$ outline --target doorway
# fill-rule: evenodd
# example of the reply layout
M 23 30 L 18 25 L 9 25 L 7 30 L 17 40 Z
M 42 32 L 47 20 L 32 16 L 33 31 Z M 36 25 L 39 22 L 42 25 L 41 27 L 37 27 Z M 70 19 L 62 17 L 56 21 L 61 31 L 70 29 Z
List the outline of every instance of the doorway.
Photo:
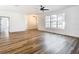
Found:
M 38 18 L 37 15 L 29 15 L 28 18 L 28 29 L 37 29 L 38 28 L 37 19 Z
M 9 17 L 1 16 L 0 17 L 0 38 L 8 38 L 9 36 Z

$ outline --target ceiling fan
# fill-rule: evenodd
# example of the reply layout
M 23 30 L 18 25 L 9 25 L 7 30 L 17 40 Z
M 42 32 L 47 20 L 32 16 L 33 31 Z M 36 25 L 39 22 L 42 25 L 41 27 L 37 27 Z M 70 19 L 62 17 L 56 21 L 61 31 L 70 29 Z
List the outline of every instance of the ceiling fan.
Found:
M 44 11 L 48 11 L 50 9 L 45 8 L 42 4 L 40 7 L 40 10 L 44 12 Z

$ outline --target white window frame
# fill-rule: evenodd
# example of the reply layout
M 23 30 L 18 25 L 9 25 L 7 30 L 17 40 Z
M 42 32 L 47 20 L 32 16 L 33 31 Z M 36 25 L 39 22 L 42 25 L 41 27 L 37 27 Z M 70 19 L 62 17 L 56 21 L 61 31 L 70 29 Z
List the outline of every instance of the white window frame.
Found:
M 63 13 L 61 14 L 59 14 L 58 17 L 61 17 L 60 22 L 59 19 L 58 20 L 58 25 L 57 23 L 58 29 L 65 29 L 65 14 Z M 59 24 L 60 23 L 60 26 Z
M 50 29 L 50 28 L 53 29 L 53 28 L 56 28 L 56 29 L 65 29 L 65 13 L 62 13 L 57 15 L 55 14 L 55 15 L 47 16 L 45 17 L 45 28 L 49 28 Z M 59 25 L 59 20 L 58 19 L 59 19 L 59 17 L 63 17 L 61 18 L 61 21 L 60 21 L 61 23 L 60 24 L 61 24 L 61 26 Z M 55 26 L 52 26 L 53 23 L 56 22 Z M 47 25 L 48 22 L 49 26 Z M 55 17 L 57 17 L 55 18 Z M 53 22 L 53 21 L 55 21 Z M 55 20 L 56 19 L 56 20 Z M 63 23 L 62 22 L 63 22 Z M 48 26 L 48 27 L 47 26 Z
M 50 16 L 46 16 L 45 19 L 45 28 L 50 28 L 51 27 L 50 22 Z
M 51 28 L 57 28 L 57 15 L 51 15 Z

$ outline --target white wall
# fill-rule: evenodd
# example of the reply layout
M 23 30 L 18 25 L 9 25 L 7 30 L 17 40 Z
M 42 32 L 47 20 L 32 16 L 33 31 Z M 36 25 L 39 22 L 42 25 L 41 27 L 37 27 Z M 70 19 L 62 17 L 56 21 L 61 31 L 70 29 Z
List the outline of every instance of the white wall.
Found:
M 39 30 L 42 30 L 56 33 L 68 35 L 72 36 L 79 37 L 79 6 L 72 6 L 72 7 L 61 10 L 53 12 L 48 13 L 45 15 L 49 15 L 63 13 L 63 11 L 66 15 L 65 18 L 66 22 L 66 26 L 64 30 L 56 29 L 46 29 L 44 26 L 44 22 L 45 18 L 44 20 L 44 15 L 40 16 L 39 25 Z
M 10 22 L 10 28 L 9 26 L 10 30 L 9 28 L 10 32 L 22 31 L 25 31 L 27 28 L 27 18 L 26 20 L 25 15 L 20 13 L 7 11 L 1 11 L 0 9 L 0 16 L 6 16 L 10 17 L 10 18 L 9 22 L 10 20 L 9 24 Z
M 37 22 L 38 16 L 36 15 L 31 15 L 33 14 L 29 15 L 28 16 L 28 29 L 37 29 Z

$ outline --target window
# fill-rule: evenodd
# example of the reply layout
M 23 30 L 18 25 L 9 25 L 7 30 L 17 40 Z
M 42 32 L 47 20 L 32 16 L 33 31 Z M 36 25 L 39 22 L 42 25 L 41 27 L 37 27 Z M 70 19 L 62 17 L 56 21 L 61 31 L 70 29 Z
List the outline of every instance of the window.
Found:
M 63 29 L 65 28 L 65 19 L 64 21 L 65 17 L 64 19 L 64 14 L 60 14 L 59 16 L 58 14 L 58 28 Z
M 65 14 L 63 12 L 62 14 L 56 15 L 46 16 L 45 23 L 45 28 L 53 28 L 64 29 L 65 27 Z
M 46 16 L 45 21 L 45 26 L 46 28 L 50 28 L 50 16 Z
M 57 26 L 57 15 L 52 15 L 51 18 L 51 28 L 56 28 Z

